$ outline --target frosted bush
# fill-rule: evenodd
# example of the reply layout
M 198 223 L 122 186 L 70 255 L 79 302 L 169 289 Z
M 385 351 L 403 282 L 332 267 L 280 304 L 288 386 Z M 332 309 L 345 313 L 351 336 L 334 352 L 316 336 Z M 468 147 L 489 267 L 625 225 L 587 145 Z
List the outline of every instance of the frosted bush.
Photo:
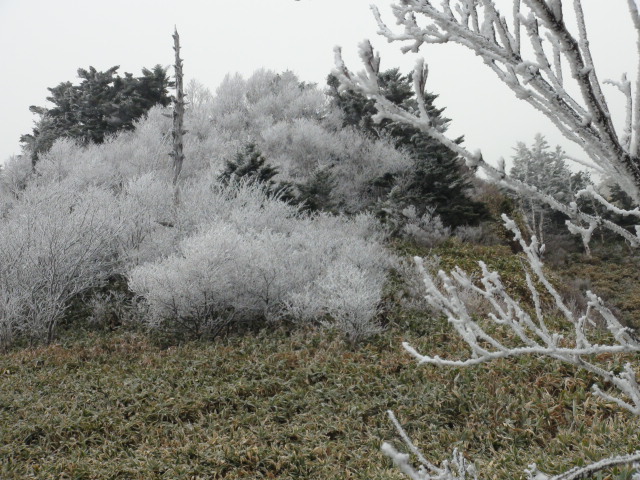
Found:
M 21 303 L 22 299 L 17 297 L 14 293 L 3 288 L 0 291 L 0 351 L 5 351 L 13 342 L 19 326 L 19 318 L 21 307 Z
M 334 327 L 343 332 L 349 343 L 355 343 L 382 331 L 382 327 L 376 320 L 385 277 L 383 270 L 373 272 L 354 264 L 337 261 L 328 266 L 325 272 L 302 292 L 292 294 L 289 306 L 291 313 L 301 320 L 321 320 L 326 326 Z
M 293 72 L 287 71 L 279 74 L 272 71 L 262 69 L 255 72 L 246 82 L 246 97 L 249 108 L 251 122 L 257 126 L 302 118 L 318 118 L 324 109 L 326 102 L 323 92 L 313 85 L 304 85 Z
M 230 322 L 245 322 L 260 319 L 275 321 L 285 316 L 300 315 L 299 319 L 305 321 L 329 321 L 343 331 L 349 340 L 358 340 L 377 331 L 375 317 L 386 270 L 391 261 L 381 244 L 379 234 L 367 235 L 374 230 L 375 221 L 370 217 L 363 216 L 352 220 L 321 215 L 314 217 L 303 216 L 295 208 L 267 196 L 254 187 L 241 186 L 211 194 L 209 203 L 198 200 L 200 204 L 191 220 L 195 233 L 181 241 L 177 252 L 164 259 L 136 267 L 129 274 L 129 288 L 145 300 L 149 309 L 148 326 L 153 329 L 167 328 L 197 336 L 215 333 Z M 302 298 L 321 298 L 312 305 Z
M 172 253 L 175 249 L 179 232 L 174 227 L 176 213 L 173 192 L 168 176 L 158 173 L 150 173 L 129 180 L 125 185 L 118 199 L 119 207 L 126 222 L 120 234 L 123 262 L 130 267 Z
M 251 230 L 269 228 L 275 231 L 287 231 L 299 215 L 297 208 L 284 202 L 273 199 L 258 185 L 245 184 L 241 182 L 235 183 L 227 187 L 222 187 L 213 172 L 206 172 L 199 178 L 190 179 L 181 190 L 181 199 L 177 212 L 177 226 L 185 236 L 207 227 L 213 219 L 222 219 L 226 221 L 231 221 L 241 229 Z
M 32 167 L 30 158 L 24 154 L 20 156 L 13 156 L 8 159 L 5 164 L 0 170 L 0 194 L 6 198 L 5 202 L 9 203 L 9 197 L 14 199 L 19 196 L 20 192 L 24 190 L 32 174 Z
M 128 179 L 153 171 L 166 170 L 168 163 L 170 120 L 162 115 L 167 111 L 160 107 L 153 107 L 146 116 L 135 122 L 135 130 L 121 132 L 108 138 L 101 144 L 80 145 L 68 138 L 58 139 L 47 153 L 42 156 L 36 167 L 39 176 L 37 181 L 41 184 L 66 180 L 72 181 L 76 188 L 82 188 L 88 185 L 100 185 L 117 189 Z
M 227 161 L 231 161 L 235 156 L 242 149 L 249 137 L 246 137 L 238 133 L 232 134 L 219 129 L 219 127 L 211 124 L 207 126 L 208 134 L 204 136 L 199 136 L 187 134 L 184 139 L 184 149 L 185 157 L 188 159 L 183 166 L 181 174 L 181 178 L 191 178 L 199 176 L 209 169 L 215 172 L 222 171 Z M 191 133 L 190 126 L 192 123 L 188 111 L 185 118 L 186 129 Z
M 333 130 L 320 121 L 312 119 L 298 119 L 292 122 L 283 122 L 275 124 L 262 132 L 262 141 L 259 145 L 272 164 L 279 167 L 285 180 L 300 182 L 308 178 L 319 169 L 330 169 L 337 181 L 334 190 L 337 201 L 350 211 L 357 211 L 374 201 L 370 193 L 372 181 L 387 173 L 398 173 L 410 167 L 411 161 L 409 157 L 396 149 L 385 139 L 377 140 L 371 139 L 352 129 Z
M 227 75 L 212 100 L 193 109 L 192 128 L 196 134 L 185 142 L 185 148 L 193 159 L 194 164 L 219 168 L 245 143 L 255 143 L 271 165 L 279 169 L 278 180 L 305 183 L 318 171 L 328 169 L 337 180 L 332 201 L 347 211 L 359 211 L 375 202 L 375 193 L 370 184 L 386 173 L 398 173 L 410 167 L 412 163 L 409 156 L 399 151 L 387 139 L 372 139 L 352 129 L 344 129 L 336 109 L 330 106 L 323 92 L 314 85 L 305 85 L 291 71 L 279 74 L 266 70 L 259 70 L 246 80 L 240 75 Z
M 419 218 L 414 206 L 409 206 L 401 212 L 405 222 L 402 228 L 402 234 L 419 244 L 430 247 L 436 246 L 451 237 L 451 229 L 443 224 L 442 220 L 435 212 L 435 208 L 427 208 L 426 212 Z
M 246 235 L 230 224 L 220 222 L 211 226 L 209 230 L 184 241 L 178 255 L 174 255 L 159 263 L 143 265 L 130 274 L 130 289 L 146 298 L 149 306 L 149 322 L 151 327 L 157 327 L 169 320 L 196 336 L 202 335 L 204 326 L 216 320 L 216 315 L 223 319 L 232 311 L 240 321 L 258 317 L 272 319 L 279 313 L 279 307 L 291 281 L 301 281 L 304 276 L 304 264 L 294 264 L 300 255 L 290 242 L 286 242 L 283 235 L 265 231 L 259 235 Z
M 480 243 L 485 237 L 485 232 L 481 226 L 476 226 L 464 225 L 456 228 L 454 232 L 455 237 L 463 242 L 474 243 Z
M 29 188 L 0 225 L 0 328 L 2 337 L 7 341 L 16 336 L 23 336 L 33 340 L 53 340 L 57 324 L 74 296 L 90 288 L 101 284 L 112 271 L 117 261 L 118 235 L 122 222 L 114 206 L 116 202 L 112 194 L 102 189 L 94 188 L 81 193 L 71 190 L 68 184 L 55 184 L 50 186 Z
M 232 132 L 237 132 L 245 130 L 248 125 L 248 110 L 245 99 L 246 83 L 242 76 L 237 73 L 233 75 L 227 74 L 216 90 L 216 94 L 211 105 L 211 117 L 213 122 L 220 130 Z

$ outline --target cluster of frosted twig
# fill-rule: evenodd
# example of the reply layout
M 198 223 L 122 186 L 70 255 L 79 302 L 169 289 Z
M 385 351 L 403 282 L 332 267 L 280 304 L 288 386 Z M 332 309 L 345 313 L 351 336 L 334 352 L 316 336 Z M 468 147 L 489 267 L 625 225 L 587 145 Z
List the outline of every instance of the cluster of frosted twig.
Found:
M 477 480 L 477 475 L 475 467 L 471 462 L 467 461 L 463 454 L 456 449 L 454 449 L 450 460 L 445 460 L 440 467 L 433 464 L 426 459 L 419 450 L 412 442 L 392 412 L 388 411 L 389 416 L 405 444 L 409 449 L 417 458 L 421 465 L 417 469 L 411 464 L 409 455 L 398 451 L 390 444 L 385 442 L 382 446 L 383 453 L 390 457 L 396 466 L 404 473 L 414 480 Z
M 390 41 L 409 42 L 401 50 L 417 52 L 423 44 L 456 43 L 473 51 L 515 95 L 543 113 L 567 138 L 581 147 L 589 160 L 575 160 L 604 177 L 613 178 L 638 206 L 640 202 L 640 73 L 634 86 L 624 74 L 619 81 L 599 81 L 592 58 L 581 0 L 571 1 L 577 32 L 572 33 L 565 22 L 562 0 L 514 0 L 510 20 L 500 13 L 492 0 L 441 0 L 438 7 L 431 0 L 398 0 L 391 8 L 401 31 L 394 31 L 385 24 L 378 10 L 372 7 L 381 34 Z M 450 360 L 421 355 L 406 344 L 406 349 L 423 363 L 464 366 L 516 355 L 531 354 L 547 356 L 585 368 L 616 389 L 617 395 L 606 393 L 596 386 L 592 389 L 595 394 L 640 416 L 640 392 L 633 367 L 628 363 L 620 373 L 610 371 L 588 360 L 597 354 L 640 351 L 640 344 L 593 292 L 587 292 L 588 305 L 585 312 L 577 314 L 570 309 L 544 275 L 539 256 L 541 248 L 535 238 L 526 245 L 512 220 L 504 219 L 522 246 L 530 268 L 527 281 L 535 310 L 531 314 L 506 292 L 498 274 L 490 271 L 482 264 L 481 286 L 475 284 L 458 268 L 448 275 L 440 271 L 438 281 L 423 269 L 428 299 L 432 306 L 444 313 L 472 350 L 468 360 Z M 503 160 L 497 167 L 486 162 L 479 151 L 472 152 L 444 135 L 442 126 L 429 115 L 426 87 L 429 68 L 419 59 L 412 77 L 418 107 L 404 108 L 385 98 L 378 82 L 380 59 L 367 40 L 358 50 L 366 70 L 354 75 L 344 64 L 339 47 L 335 51 L 336 73 L 344 88 L 357 90 L 375 100 L 378 111 L 377 118 L 408 124 L 425 132 L 461 156 L 471 168 L 480 168 L 492 179 L 523 196 L 541 201 L 568 216 L 567 227 L 587 245 L 595 229 L 602 227 L 618 234 L 633 246 L 640 246 L 640 225 L 632 232 L 610 220 L 581 211 L 576 203 L 565 204 L 531 186 L 507 176 Z M 452 461 L 437 467 L 418 454 L 421 467 L 416 471 L 409 463 L 408 457 L 387 444 L 383 448 L 403 472 L 413 479 L 458 480 L 475 477 L 475 472 L 456 451 Z M 487 320 L 510 331 L 519 344 L 507 345 L 487 332 L 468 312 L 461 291 L 467 289 L 479 295 L 493 308 Z M 614 457 L 552 477 L 538 471 L 534 464 L 527 472 L 529 478 L 566 480 L 587 477 L 600 470 L 618 465 L 640 463 L 640 452 L 628 456 Z M 549 329 L 545 320 L 536 284 L 541 285 L 571 328 L 571 339 Z M 617 135 L 602 87 L 605 82 L 615 87 L 626 97 L 626 112 L 622 134 Z M 614 214 L 640 219 L 640 208 L 625 210 L 612 204 L 592 187 L 587 187 L 577 195 L 590 198 Z M 587 332 L 596 316 L 605 325 L 613 339 L 606 344 L 592 343 Z M 637 46 L 640 50 L 640 17 L 636 0 L 627 0 L 631 21 L 638 35 Z M 399 432 L 412 453 L 419 454 L 395 419 Z
M 584 368 L 617 390 L 617 394 L 605 392 L 595 384 L 592 388 L 595 395 L 614 403 L 636 415 L 640 415 L 640 387 L 637 382 L 636 372 L 629 362 L 618 374 L 595 363 L 592 358 L 600 354 L 631 353 L 640 352 L 640 343 L 629 329 L 623 325 L 595 294 L 586 291 L 588 302 L 584 312 L 578 314 L 572 310 L 544 274 L 540 257 L 541 248 L 534 236 L 529 244 L 523 238 L 515 222 L 503 215 L 506 227 L 514 233 L 514 238 L 521 246 L 529 267 L 525 273 L 533 308 L 531 314 L 508 293 L 497 272 L 491 271 L 481 261 L 482 277 L 476 283 L 467 273 L 458 268 L 448 274 L 440 270 L 435 278 L 424 266 L 421 257 L 414 258 L 423 277 L 428 303 L 446 317 L 471 350 L 470 357 L 461 361 L 420 354 L 405 341 L 404 348 L 420 362 L 444 366 L 469 366 L 501 358 L 529 355 L 545 356 Z M 409 449 L 418 456 L 421 466 L 418 470 L 409 464 L 409 455 L 400 453 L 388 444 L 384 444 L 383 450 L 403 472 L 413 479 L 459 480 L 476 478 L 475 469 L 455 450 L 452 460 L 438 467 L 427 461 L 410 441 L 393 415 L 392 420 Z M 583 478 L 597 471 L 619 465 L 640 462 L 640 451 L 630 455 L 614 457 L 552 477 L 540 472 L 533 464 L 527 471 L 529 478 L 540 480 L 551 478 L 561 480 Z M 549 326 L 542 307 L 540 290 L 553 300 L 559 314 L 569 326 L 569 333 L 562 335 Z M 484 299 L 490 308 L 484 323 L 475 320 L 466 303 L 467 292 L 472 292 Z M 610 342 L 594 343 L 590 338 L 598 322 L 610 332 Z M 491 334 L 486 322 L 507 331 L 502 340 Z
M 425 43 L 456 43 L 471 49 L 517 96 L 547 116 L 566 137 L 580 146 L 591 160 L 579 162 L 604 176 L 614 178 L 637 203 L 640 199 L 640 84 L 634 89 L 624 75 L 619 82 L 608 81 L 625 95 L 627 108 L 624 131 L 620 136 L 616 133 L 605 97 L 593 64 L 580 0 L 572 2 L 579 33 L 573 36 L 564 22 L 561 0 L 514 0 L 512 23 L 508 22 L 491 0 L 444 0 L 439 8 L 426 0 L 403 0 L 392 6 L 397 23 L 405 28 L 402 32 L 394 32 L 383 21 L 377 9 L 372 7 L 381 34 L 391 41 L 410 42 L 402 50 L 416 52 Z M 420 58 L 413 73 L 414 86 L 419 108 L 411 110 L 398 106 L 383 96 L 378 83 L 380 60 L 369 42 L 365 40 L 358 50 L 366 70 L 355 74 L 349 71 L 342 60 L 340 48 L 336 48 L 336 73 L 344 87 L 359 90 L 376 101 L 378 117 L 409 124 L 424 131 L 460 155 L 470 167 L 482 168 L 490 177 L 522 195 L 537 199 L 570 216 L 572 233 L 581 234 L 586 244 L 595 227 L 600 226 L 613 231 L 635 246 L 640 245 L 640 229 L 633 233 L 606 219 L 580 211 L 576 204 L 566 205 L 526 184 L 506 176 L 503 162 L 496 167 L 486 162 L 480 152 L 472 152 L 444 135 L 439 126 L 429 116 L 425 94 L 428 68 Z M 634 0 L 628 0 L 631 18 L 640 33 L 640 17 Z M 604 198 L 596 198 L 605 208 L 614 209 Z M 572 96 L 569 91 L 580 91 L 580 96 Z M 428 19 L 423 26 L 418 21 L 423 17 Z M 586 190 L 581 195 L 591 195 L 593 190 Z M 568 67 L 570 75 L 562 73 Z M 624 215 L 635 215 L 632 210 Z
M 428 461 L 410 439 L 392 412 L 387 411 L 390 418 L 408 449 L 416 456 L 420 465 L 416 468 L 410 461 L 410 455 L 398 451 L 389 443 L 383 443 L 382 450 L 404 474 L 413 480 L 478 480 L 477 472 L 473 463 L 468 461 L 460 451 L 454 449 L 450 460 L 443 461 L 441 466 L 435 465 Z M 613 456 L 583 467 L 575 467 L 558 475 L 552 476 L 539 471 L 535 463 L 530 465 L 525 471 L 529 480 L 577 480 L 591 477 L 600 471 L 620 466 L 631 465 L 638 471 L 640 467 L 640 450 L 628 455 Z M 636 475 L 632 480 L 638 480 Z
M 534 307 L 531 315 L 519 302 L 508 293 L 498 273 L 490 270 L 481 261 L 482 276 L 478 286 L 467 273 L 458 268 L 448 274 L 440 270 L 437 280 L 424 268 L 421 257 L 414 258 L 423 277 L 428 303 L 447 317 L 449 322 L 468 345 L 471 351 L 470 359 L 462 360 L 452 360 L 422 355 L 405 342 L 404 348 L 420 362 L 445 366 L 469 366 L 497 359 L 530 354 L 546 356 L 581 367 L 598 376 L 606 383 L 613 385 L 624 395 L 620 397 L 605 393 L 595 385 L 593 389 L 595 394 L 624 408 L 636 415 L 640 415 L 640 389 L 632 366 L 628 363 L 620 374 L 604 369 L 588 359 L 596 355 L 640 352 L 640 343 L 629 328 L 622 325 L 613 313 L 603 304 L 602 300 L 590 291 L 586 291 L 587 303 L 586 311 L 580 314 L 573 311 L 544 274 L 540 257 L 540 247 L 535 237 L 527 245 L 514 221 L 503 215 L 506 227 L 514 233 L 514 239 L 521 245 L 530 270 L 525 272 L 527 284 Z M 517 339 L 518 345 L 506 344 L 498 339 L 474 319 L 465 302 L 465 295 L 460 292 L 472 291 L 485 300 L 490 307 L 486 321 L 509 331 L 506 337 Z M 548 326 L 545 320 L 539 288 L 543 289 L 547 296 L 553 299 L 556 309 L 570 327 L 571 334 L 563 335 Z M 593 331 L 596 324 L 604 324 L 612 340 L 601 344 L 590 340 L 589 329 Z

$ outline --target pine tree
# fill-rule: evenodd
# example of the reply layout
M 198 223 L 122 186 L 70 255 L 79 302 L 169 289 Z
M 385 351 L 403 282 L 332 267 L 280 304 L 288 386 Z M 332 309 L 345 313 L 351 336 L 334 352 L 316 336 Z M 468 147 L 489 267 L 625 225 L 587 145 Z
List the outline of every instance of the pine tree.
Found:
M 167 91 L 171 84 L 164 68 L 158 65 L 151 70 L 144 68 L 141 77 L 134 77 L 129 72 L 122 77 L 117 75 L 118 65 L 103 72 L 98 71 L 93 67 L 78 70 L 78 76 L 81 80 L 80 85 L 74 85 L 70 82 L 63 82 L 56 86 L 48 89 L 51 94 L 46 99 L 55 105 L 51 108 L 31 106 L 30 111 L 39 116 L 32 133 L 21 136 L 21 141 L 31 153 L 32 163 L 36 163 L 40 155 L 48 151 L 57 138 L 66 137 L 74 138 L 83 143 L 102 143 L 107 136 L 122 130 L 130 130 L 134 128 L 134 122 L 156 104 L 166 106 L 171 102 Z
M 283 182 L 277 182 L 272 179 L 278 174 L 278 168 L 268 164 L 265 158 L 253 143 L 248 143 L 244 149 L 236 154 L 234 160 L 226 162 L 225 168 L 218 178 L 223 185 L 228 185 L 234 182 L 242 181 L 251 184 L 256 183 L 262 185 L 267 193 L 277 195 L 281 199 L 287 201 L 292 201 L 291 185 Z
M 334 177 L 329 169 L 319 169 L 311 175 L 305 183 L 297 184 L 298 194 L 295 199 L 296 203 L 301 204 L 304 210 L 313 211 L 322 211 L 335 213 L 338 209 L 335 201 L 332 197 L 332 192 L 335 186 L 336 182 Z
M 373 117 L 377 112 L 374 101 L 353 90 L 340 91 L 338 79 L 333 75 L 329 75 L 327 82 L 329 86 L 328 93 L 334 103 L 343 113 L 343 126 L 352 126 L 376 138 L 387 136 L 391 138 L 397 148 L 407 151 L 411 156 L 414 163 L 407 182 L 403 183 L 402 192 L 394 191 L 394 201 L 400 201 L 399 209 L 413 204 L 420 216 L 430 207 L 434 207 L 446 225 L 454 227 L 465 224 L 476 224 L 488 214 L 484 205 L 471 199 L 470 194 L 472 172 L 465 167 L 453 151 L 412 126 L 384 119 L 379 123 L 374 122 Z M 411 85 L 412 81 L 410 75 L 402 75 L 397 68 L 379 73 L 378 79 L 385 97 L 395 104 L 410 110 L 417 110 L 417 102 Z M 442 116 L 443 109 L 438 109 L 432 104 L 438 95 L 430 94 L 426 97 L 429 112 L 440 130 L 446 130 L 450 120 Z M 389 191 L 396 185 L 393 175 L 384 175 L 373 183 L 372 187 Z M 455 142 L 462 143 L 462 137 Z
M 532 186 L 536 187 L 539 192 L 548 195 L 565 204 L 576 201 L 575 194 L 587 185 L 591 183 L 587 171 L 572 172 L 565 161 L 566 155 L 559 145 L 553 151 L 543 135 L 537 134 L 531 147 L 527 147 L 523 142 L 517 144 L 513 158 L 513 166 L 510 172 L 511 177 Z M 567 216 L 554 210 L 543 202 L 523 195 L 516 195 L 531 229 L 541 242 L 546 237 L 545 233 L 566 233 L 565 223 Z

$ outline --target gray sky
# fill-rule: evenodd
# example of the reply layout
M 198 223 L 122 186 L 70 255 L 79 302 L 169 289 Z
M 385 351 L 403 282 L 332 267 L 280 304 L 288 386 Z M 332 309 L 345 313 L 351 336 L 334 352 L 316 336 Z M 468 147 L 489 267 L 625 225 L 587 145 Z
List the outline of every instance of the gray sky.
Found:
M 185 76 L 196 79 L 214 91 L 226 73 L 239 72 L 246 76 L 262 66 L 276 71 L 293 70 L 303 80 L 323 84 L 333 65 L 333 45 L 341 45 L 350 69 L 360 70 L 357 54 L 357 44 L 368 37 L 382 53 L 382 69 L 399 66 L 406 73 L 414 66 L 414 54 L 401 55 L 398 47 L 377 36 L 375 22 L 369 11 L 369 3 L 378 4 L 390 26 L 395 24 L 389 8 L 391 0 L 173 0 L 112 0 L 108 2 L 93 0 L 0 0 L 0 43 L 3 47 L 0 88 L 4 95 L 0 112 L 0 162 L 19 151 L 18 136 L 31 131 L 34 117 L 28 110 L 29 105 L 46 106 L 47 89 L 65 81 L 76 81 L 76 69 L 94 66 L 100 71 L 119 64 L 121 73 L 130 72 L 138 76 L 142 67 L 172 64 L 173 56 L 171 35 L 176 24 L 181 37 Z M 431 67 L 428 90 L 440 95 L 437 105 L 446 108 L 445 115 L 453 120 L 450 130 L 452 136 L 465 135 L 467 148 L 481 149 L 486 159 L 509 158 L 517 140 L 530 143 L 537 132 L 543 133 L 552 145 L 560 143 L 572 154 L 579 154 L 548 123 L 546 119 L 522 102 L 517 101 L 506 87 L 498 84 L 494 77 L 472 53 L 451 45 L 432 45 L 421 52 Z M 635 40 L 624 0 L 583 0 L 595 60 L 601 78 L 619 79 L 623 71 L 636 78 Z M 613 103 L 614 116 L 623 117 L 621 96 L 611 87 L 606 90 Z M 495 0 L 509 12 L 511 0 Z

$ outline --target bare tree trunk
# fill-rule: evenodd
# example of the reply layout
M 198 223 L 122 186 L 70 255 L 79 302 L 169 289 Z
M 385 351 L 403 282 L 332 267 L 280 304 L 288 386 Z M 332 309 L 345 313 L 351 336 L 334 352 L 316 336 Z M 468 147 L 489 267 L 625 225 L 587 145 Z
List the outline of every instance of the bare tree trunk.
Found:
M 174 100 L 172 137 L 173 139 L 173 150 L 171 154 L 173 161 L 173 186 L 177 185 L 177 183 L 184 159 L 183 148 L 183 134 L 187 132 L 183 129 L 185 105 L 184 101 L 185 95 L 183 89 L 183 83 L 182 60 L 180 57 L 180 50 L 179 35 L 176 28 L 173 35 L 174 42 L 175 60 L 174 70 L 175 68 L 175 84 L 176 92 Z

